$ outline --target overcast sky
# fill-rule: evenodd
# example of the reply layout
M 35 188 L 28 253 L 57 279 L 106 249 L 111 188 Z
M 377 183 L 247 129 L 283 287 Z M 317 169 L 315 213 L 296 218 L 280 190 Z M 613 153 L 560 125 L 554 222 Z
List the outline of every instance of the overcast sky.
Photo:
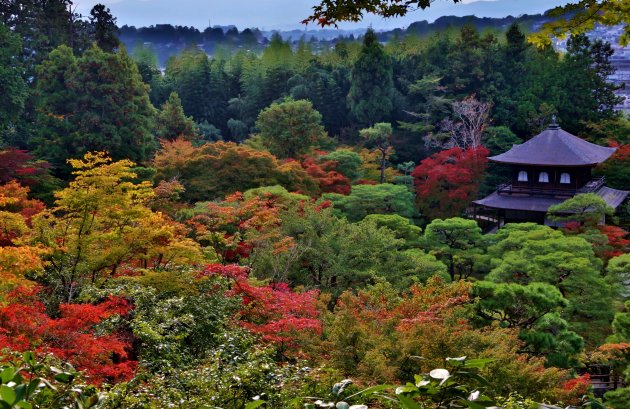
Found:
M 99 1 L 83 0 L 75 0 L 74 3 L 80 13 L 87 14 L 94 4 L 101 3 L 107 5 L 118 20 L 119 25 L 145 26 L 164 23 L 199 27 L 201 30 L 209 25 L 235 25 L 240 29 L 248 27 L 257 27 L 261 29 L 281 29 L 304 28 L 299 22 L 310 14 L 312 6 L 319 0 L 103 0 Z M 432 21 L 441 16 L 448 15 L 472 15 L 494 17 L 539 13 L 557 5 L 566 4 L 569 0 L 463 0 L 463 4 L 455 4 L 450 0 L 436 0 L 429 9 L 415 11 L 402 18 L 386 19 L 370 16 L 366 17 L 361 23 L 340 25 L 341 28 L 351 28 L 366 27 L 371 24 L 375 29 L 389 29 L 397 27 L 405 27 L 414 21 L 425 20 Z

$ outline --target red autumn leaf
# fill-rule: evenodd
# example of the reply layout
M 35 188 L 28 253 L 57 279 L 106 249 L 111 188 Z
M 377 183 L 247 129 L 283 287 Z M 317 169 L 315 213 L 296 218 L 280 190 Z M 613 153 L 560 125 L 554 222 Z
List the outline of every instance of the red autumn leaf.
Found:
M 47 314 L 45 306 L 38 298 L 39 288 L 28 289 L 23 287 L 18 287 L 7 296 L 7 304 L 0 308 L 0 349 L 6 348 L 17 351 L 33 350 L 42 354 L 51 354 L 64 361 L 68 362 L 85 373 L 92 383 L 99 384 L 105 381 L 116 382 L 127 380 L 131 378 L 138 363 L 129 356 L 131 340 L 121 334 L 101 334 L 96 332 L 94 326 L 114 315 L 125 315 L 133 308 L 124 298 L 111 296 L 105 301 L 97 305 L 87 304 L 61 304 L 59 308 L 60 318 L 52 318 Z

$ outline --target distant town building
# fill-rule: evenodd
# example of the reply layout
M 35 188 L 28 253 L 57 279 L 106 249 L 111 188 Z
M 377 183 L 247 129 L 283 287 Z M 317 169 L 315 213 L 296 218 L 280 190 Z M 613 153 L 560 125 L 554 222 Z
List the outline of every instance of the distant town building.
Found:
M 630 47 L 619 45 L 619 39 L 622 34 L 624 29 L 622 25 L 614 26 L 603 26 L 599 25 L 588 34 L 591 39 L 600 39 L 611 44 L 614 51 L 611 61 L 617 72 L 609 77 L 609 81 L 614 84 L 621 86 L 628 83 L 628 85 L 616 91 L 615 94 L 623 98 L 623 101 L 614 108 L 619 111 L 630 114 Z

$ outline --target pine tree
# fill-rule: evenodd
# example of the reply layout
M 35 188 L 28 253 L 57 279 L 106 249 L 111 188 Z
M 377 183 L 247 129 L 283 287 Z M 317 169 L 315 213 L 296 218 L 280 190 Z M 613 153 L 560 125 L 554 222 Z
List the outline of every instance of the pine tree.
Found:
M 120 42 L 117 36 L 116 18 L 112 16 L 109 9 L 102 4 L 97 4 L 90 10 L 90 20 L 94 29 L 95 40 L 98 46 L 103 50 L 107 52 L 112 52 L 119 46 Z
M 2 144 L 2 135 L 7 125 L 15 121 L 18 117 L 24 106 L 25 99 L 27 94 L 26 84 L 22 77 L 22 66 L 19 61 L 13 57 L 21 52 L 21 43 L 18 36 L 10 32 L 10 30 L 0 23 L 0 51 L 0 93 L 3 97 L 0 102 L 0 148 Z
M 182 107 L 180 99 L 176 92 L 172 92 L 167 100 L 162 106 L 156 117 L 156 137 L 160 139 L 174 140 L 179 137 L 189 140 L 194 140 L 198 138 L 195 128 L 195 124 L 192 118 L 186 116 Z
M 36 87 L 38 97 L 38 136 L 35 146 L 40 157 L 47 159 L 61 171 L 61 175 L 68 171 L 66 159 L 80 156 L 91 150 L 107 151 L 115 159 L 131 159 L 137 162 L 146 161 L 155 147 L 152 132 L 155 110 L 149 100 L 147 86 L 143 83 L 136 66 L 122 47 L 116 54 L 106 53 L 96 46 L 85 52 L 80 58 L 76 58 L 68 47 L 63 46 L 51 53 L 38 70 L 38 81 Z
M 567 43 L 567 54 L 561 64 L 563 95 L 563 101 L 558 106 L 561 125 L 570 132 L 577 133 L 583 129 L 583 122 L 596 122 L 613 117 L 617 115 L 613 108 L 621 100 L 612 93 L 618 87 L 606 80 L 615 70 L 610 61 L 613 51 L 610 45 L 599 40 L 592 42 L 585 35 L 571 36 Z

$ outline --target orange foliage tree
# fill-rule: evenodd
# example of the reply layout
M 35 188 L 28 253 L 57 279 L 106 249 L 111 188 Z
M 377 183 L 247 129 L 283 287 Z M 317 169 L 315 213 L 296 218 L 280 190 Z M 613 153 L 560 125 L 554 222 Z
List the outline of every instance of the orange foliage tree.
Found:
M 291 245 L 290 239 L 281 235 L 279 227 L 281 223 L 279 212 L 284 206 L 278 197 L 268 194 L 247 198 L 241 193 L 237 192 L 220 202 L 209 202 L 204 204 L 200 212 L 187 222 L 192 226 L 197 241 L 203 245 L 212 248 L 223 262 L 235 262 L 247 258 L 254 247 L 263 242 L 273 242 L 280 252 L 283 247 Z
M 302 166 L 311 177 L 316 180 L 322 193 L 337 193 L 346 195 L 350 193 L 351 189 L 350 180 L 337 170 L 337 162 L 330 160 L 318 160 L 315 158 L 307 158 L 302 161 Z
M 0 289 L 9 289 L 18 284 L 27 285 L 29 281 L 25 281 L 25 276 L 43 271 L 44 263 L 41 258 L 46 251 L 42 246 L 32 245 L 31 241 L 33 233 L 31 219 L 45 208 L 42 202 L 28 198 L 29 189 L 22 186 L 13 180 L 0 187 Z
M 488 358 L 493 360 L 481 373 L 490 381 L 493 393 L 498 395 L 516 392 L 534 399 L 567 400 L 575 397 L 559 387 L 569 377 L 567 373 L 555 368 L 545 368 L 543 359 L 519 353 L 524 343 L 518 339 L 518 331 L 496 327 L 475 330 L 470 321 L 470 284 L 462 281 L 447 283 L 435 276 L 424 286 L 413 286 L 408 294 L 401 296 L 387 284 L 380 284 L 355 293 L 347 291 L 340 296 L 333 311 L 324 314 L 324 336 L 321 345 L 321 356 L 346 375 L 365 382 L 409 381 L 414 374 L 427 372 L 434 368 L 442 366 L 445 358 L 463 356 Z
M 208 143 L 198 147 L 193 146 L 191 142 L 181 139 L 170 141 L 162 141 L 160 150 L 153 161 L 157 171 L 156 180 L 169 180 L 176 178 L 186 188 L 181 197 L 188 201 L 205 201 L 223 197 L 236 192 L 263 186 L 281 185 L 289 190 L 316 196 L 319 190 L 317 183 L 299 164 L 291 161 L 283 163 L 270 153 L 230 142 L 222 142 Z

